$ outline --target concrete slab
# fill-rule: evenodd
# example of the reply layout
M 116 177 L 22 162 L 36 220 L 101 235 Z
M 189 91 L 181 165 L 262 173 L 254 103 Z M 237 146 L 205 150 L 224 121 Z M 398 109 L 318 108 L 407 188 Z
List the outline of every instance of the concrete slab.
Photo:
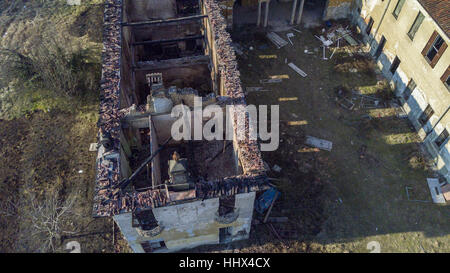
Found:
M 429 187 L 432 198 L 434 203 L 444 203 L 446 202 L 444 198 L 444 196 L 442 192 L 439 184 L 439 180 L 434 178 L 427 178 L 428 187 Z
M 305 143 L 310 146 L 318 148 L 324 150 L 331 151 L 332 149 L 332 142 L 314 137 L 312 136 L 306 136 L 306 140 Z

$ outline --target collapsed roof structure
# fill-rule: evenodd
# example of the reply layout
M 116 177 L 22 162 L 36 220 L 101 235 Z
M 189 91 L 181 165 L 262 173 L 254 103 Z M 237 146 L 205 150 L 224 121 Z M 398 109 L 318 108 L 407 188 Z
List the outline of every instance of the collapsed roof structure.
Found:
M 245 133 L 237 124 L 242 113 L 236 108 L 224 113 L 230 118 L 233 130 L 233 140 L 207 140 L 176 141 L 170 138 L 171 128 L 176 119 L 170 113 L 174 105 L 182 103 L 192 109 L 194 97 L 199 96 L 205 105 L 216 104 L 223 108 L 228 105 L 246 105 L 232 42 L 219 6 L 215 0 L 191 1 L 165 0 L 106 0 L 104 16 L 104 40 L 100 114 L 99 120 L 97 168 L 93 213 L 94 217 L 112 217 L 135 252 L 162 252 L 173 251 L 205 244 L 225 242 L 247 238 L 250 231 L 255 193 L 270 187 L 257 141 L 248 139 L 249 121 L 245 113 Z M 244 139 L 238 138 L 238 134 L 246 134 Z

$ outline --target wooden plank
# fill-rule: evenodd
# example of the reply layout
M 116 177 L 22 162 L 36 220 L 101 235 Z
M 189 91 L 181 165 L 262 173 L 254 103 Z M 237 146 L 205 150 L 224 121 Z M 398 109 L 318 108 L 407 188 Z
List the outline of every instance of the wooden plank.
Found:
M 279 49 L 287 45 L 289 43 L 280 37 L 280 36 L 273 32 L 270 32 L 267 34 L 267 38 Z
M 132 46 L 147 45 L 163 43 L 179 42 L 180 41 L 192 40 L 203 39 L 204 37 L 204 35 L 196 35 L 198 36 L 185 37 L 181 38 L 169 39 L 160 40 L 150 41 L 146 41 L 136 42 L 132 43 Z
M 270 215 L 272 209 L 277 198 L 278 198 L 279 192 L 276 192 L 273 200 L 264 219 L 263 222 L 264 223 L 266 223 L 269 215 Z
M 306 139 L 305 144 L 314 147 L 324 150 L 331 151 L 332 149 L 332 142 L 314 137 L 312 136 L 306 136 Z
M 198 55 L 200 56 L 184 57 L 175 59 L 171 59 L 158 61 L 154 61 L 138 62 L 136 66 L 132 68 L 137 71 L 142 70 L 147 70 L 166 69 L 174 67 L 184 67 L 202 64 L 209 64 L 210 60 L 210 57 L 205 55 Z
M 138 22 L 128 22 L 122 23 L 122 26 L 126 27 L 130 27 L 148 25 L 157 25 L 174 23 L 178 23 L 183 21 L 196 20 L 197 20 L 209 17 L 206 15 L 193 15 L 195 16 L 191 16 L 178 18 L 163 20 L 144 21 Z
M 427 178 L 428 187 L 429 187 L 432 198 L 434 203 L 443 203 L 447 202 L 445 200 L 439 184 L 439 180 L 434 178 Z
M 288 66 L 292 68 L 292 69 L 303 77 L 307 77 L 307 75 L 304 71 L 299 68 L 294 64 L 293 63 L 289 63 Z

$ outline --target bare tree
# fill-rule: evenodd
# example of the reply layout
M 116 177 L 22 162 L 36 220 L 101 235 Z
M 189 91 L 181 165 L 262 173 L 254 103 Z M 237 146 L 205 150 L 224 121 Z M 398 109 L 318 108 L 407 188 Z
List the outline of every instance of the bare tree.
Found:
M 75 201 L 76 194 L 62 202 L 57 195 L 52 195 L 39 203 L 34 197 L 31 201 L 31 207 L 30 216 L 32 232 L 32 236 L 37 239 L 42 240 L 41 249 L 39 250 L 46 252 L 54 252 L 57 246 L 56 242 L 64 234 L 75 234 L 76 232 L 64 230 L 63 227 L 65 221 L 68 221 L 69 215 L 73 213 L 72 209 Z

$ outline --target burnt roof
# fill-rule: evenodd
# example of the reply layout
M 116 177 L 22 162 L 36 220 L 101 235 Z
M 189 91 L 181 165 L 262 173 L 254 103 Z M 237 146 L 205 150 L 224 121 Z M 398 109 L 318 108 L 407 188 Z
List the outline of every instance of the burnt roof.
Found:
M 419 2 L 436 22 L 442 29 L 449 38 L 450 36 L 450 0 L 418 0 Z
M 121 120 L 126 114 L 127 109 L 120 110 L 120 100 L 121 34 L 122 0 L 105 0 L 102 63 L 101 98 L 98 124 L 99 130 L 98 136 L 106 136 L 110 140 L 109 144 L 100 146 L 97 160 L 96 183 L 94 198 L 93 213 L 94 217 L 110 216 L 126 212 L 170 205 L 174 203 L 169 198 L 165 192 L 159 189 L 148 190 L 143 192 L 125 192 L 119 187 L 120 181 L 120 142 Z M 269 188 L 270 184 L 265 172 L 264 165 L 257 141 L 250 140 L 246 137 L 246 139 L 237 141 L 237 149 L 244 173 L 243 175 L 196 183 L 196 199 L 202 199 L 263 190 Z M 219 72 L 224 81 L 224 89 L 232 104 L 246 105 L 245 96 L 241 84 L 240 77 L 230 35 L 226 30 L 226 24 L 216 0 L 205 0 L 204 2 L 217 50 L 217 58 L 219 65 Z M 242 134 L 248 136 L 248 120 L 246 120 L 245 132 L 240 132 L 241 128 L 237 126 L 237 122 L 240 110 L 236 110 L 231 113 L 234 125 L 235 135 Z

